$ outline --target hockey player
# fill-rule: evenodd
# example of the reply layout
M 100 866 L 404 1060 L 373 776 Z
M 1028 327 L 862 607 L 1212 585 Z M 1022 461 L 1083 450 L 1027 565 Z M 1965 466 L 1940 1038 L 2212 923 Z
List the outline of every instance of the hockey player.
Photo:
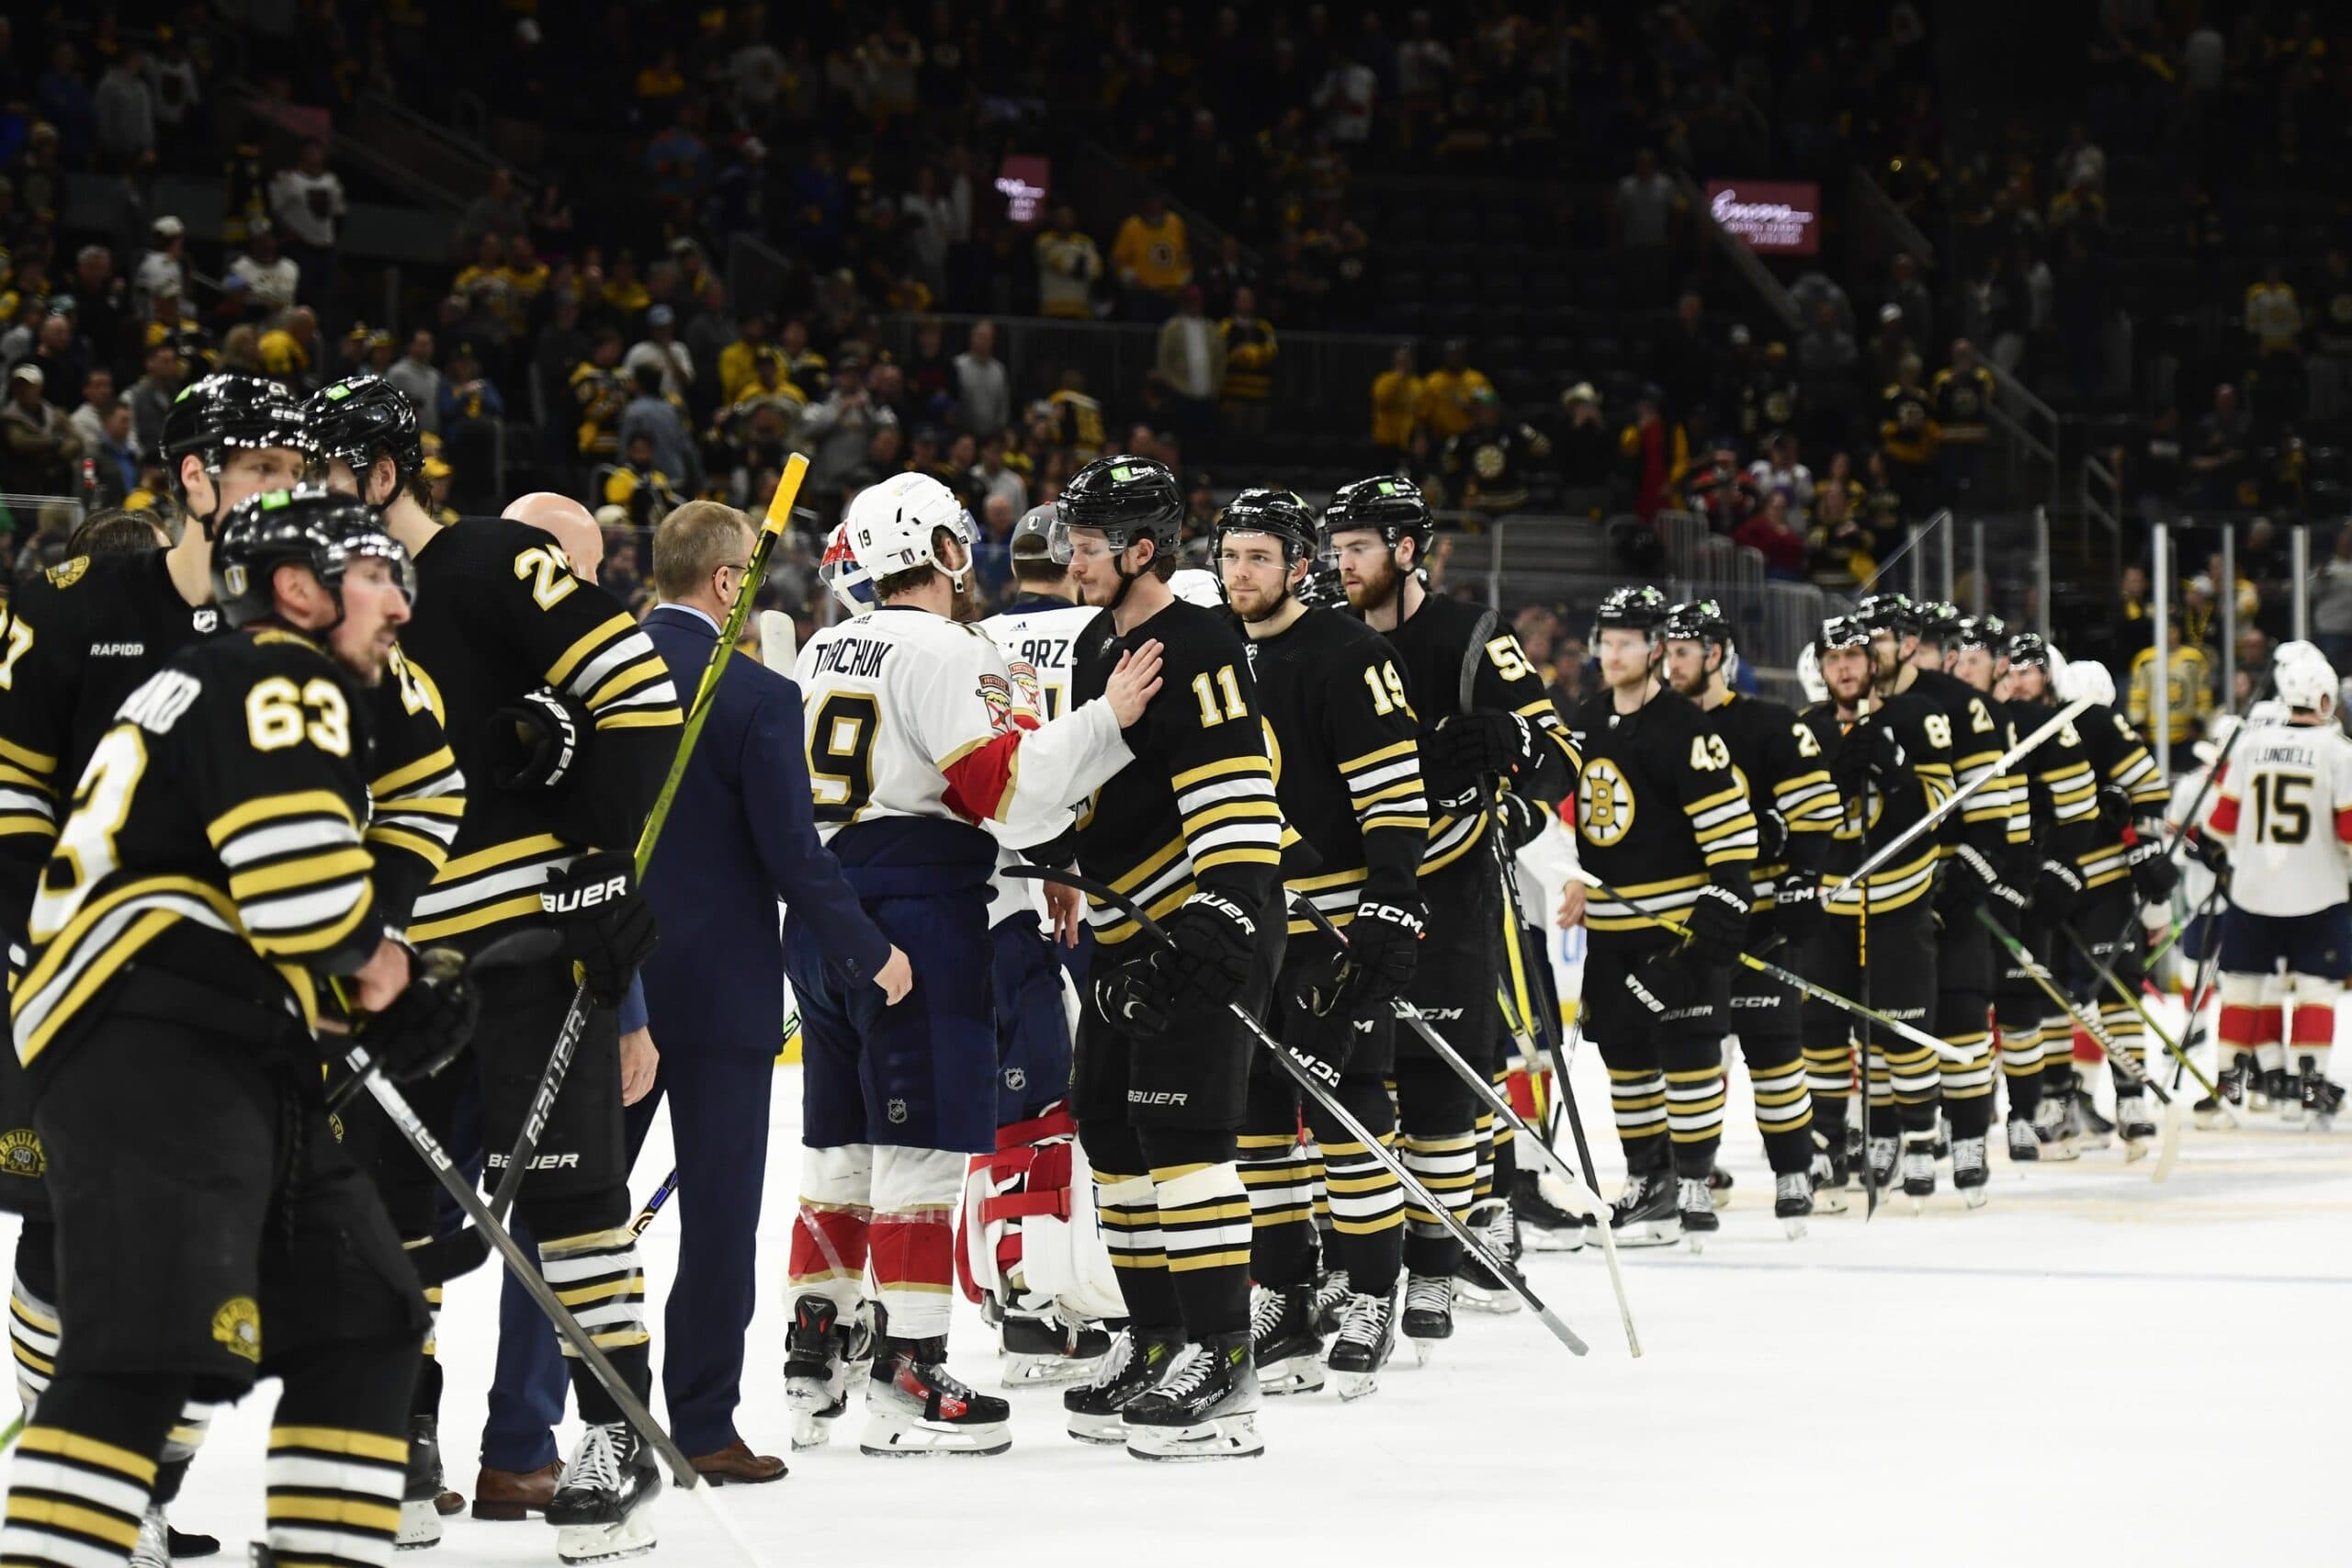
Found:
M 1417 748 L 1418 719 L 1389 643 L 1358 620 L 1332 609 L 1309 610 L 1295 596 L 1317 549 L 1317 521 L 1296 495 L 1281 490 L 1243 491 L 1219 515 L 1215 548 L 1227 598 L 1245 630 L 1261 709 L 1283 764 L 1276 784 L 1286 830 L 1282 869 L 1285 897 L 1315 907 L 1348 938 L 1342 949 L 1304 916 L 1293 916 L 1270 1022 L 1281 1037 L 1340 1070 L 1335 1096 L 1374 1134 L 1393 1145 L 1396 1112 L 1385 1081 L 1393 1070 L 1396 1024 L 1391 1005 L 1409 986 L 1425 922 L 1416 876 L 1430 822 Z M 1261 1389 L 1271 1394 L 1310 1391 L 1322 1386 L 1321 1342 L 1313 1324 L 1314 1243 L 1308 1168 L 1299 1141 L 1300 1095 L 1293 1081 L 1261 1053 L 1253 1070 L 1239 1150 L 1252 1212 L 1253 1342 Z M 1401 1186 L 1317 1101 L 1306 1103 L 1304 1121 L 1320 1147 L 1332 1217 L 1332 1249 L 1351 1292 L 1329 1358 L 1342 1399 L 1370 1393 L 1394 1346 L 1405 1214 Z
M 76 778 L 124 698 L 183 649 L 223 629 L 211 582 L 214 536 L 231 508 L 251 496 L 292 487 L 312 457 L 300 407 L 274 381 L 219 374 L 191 382 L 167 410 L 161 447 L 180 515 L 177 540 L 166 550 L 72 558 L 20 585 L 0 619 L 0 924 L 18 932 L 57 831 L 59 786 Z M 365 692 L 376 740 L 369 784 L 375 809 L 364 830 L 377 859 L 377 896 L 394 923 L 441 864 L 463 804 L 462 784 L 434 714 L 404 704 L 405 679 Z M 6 1163 L 8 1198 L 28 1214 L 18 1245 L 15 1310 L 10 1314 L 21 1389 L 28 1402 L 40 1393 L 55 1336 L 53 1248 L 36 1158 Z M 156 1490 L 168 1502 L 204 1429 L 205 1412 L 193 1407 L 175 1433 Z M 17 1147 L 38 1152 L 28 1110 L 17 1109 L 0 1123 L 20 1134 Z M 195 1556 L 205 1539 L 178 1537 L 175 1551 Z M 0 1068 L 0 1089 L 17 1079 L 10 1066 Z M 161 1540 L 160 1507 L 147 1533 Z M 140 1548 L 153 1559 L 163 1550 L 151 1540 Z
M 1065 1393 L 1068 1429 L 1081 1441 L 1123 1442 L 1138 1459 L 1222 1458 L 1261 1452 L 1250 1313 L 1250 1211 L 1236 1158 L 1254 1043 L 1232 1006 L 1262 1015 L 1281 958 L 1285 925 L 1279 887 L 1281 819 L 1267 736 L 1243 640 L 1226 614 L 1179 602 L 1170 587 L 1185 506 L 1173 473 L 1156 460 L 1119 455 L 1088 464 L 1059 495 L 1052 539 L 1083 602 L 1101 612 L 1081 637 L 1073 699 L 1103 691 L 1125 651 L 1148 639 L 1163 646 L 1166 684 L 1126 737 L 1135 759 L 1097 791 L 1077 833 L 1079 868 L 1130 897 L 1164 928 L 1173 946 L 1157 945 L 1116 907 L 1095 904 L 1089 912 L 1098 946 L 1078 1041 L 1073 1098 L 1129 1320 L 1090 1386 Z
M 561 954 L 482 976 L 482 1020 L 469 1070 L 479 1080 L 487 1180 L 502 1174 L 576 993 L 576 963 L 592 1003 L 561 1093 L 556 1098 L 515 1203 L 539 1247 L 543 1275 L 642 1399 L 651 1387 L 642 1269 L 628 1217 L 616 1006 L 654 939 L 630 854 L 676 746 L 682 720 L 678 694 L 659 652 L 613 598 L 574 574 L 561 548 L 546 531 L 503 518 L 474 517 L 445 528 L 427 513 L 414 412 L 398 389 L 370 376 L 326 387 L 310 404 L 311 432 L 332 481 L 382 507 L 385 527 L 415 562 L 422 610 L 401 634 L 413 667 L 431 673 L 402 697 L 444 711 L 452 750 L 474 787 L 446 865 L 413 906 L 408 938 L 472 951 L 523 926 L 550 925 L 563 941 Z M 567 1343 L 573 1389 L 585 1427 L 545 1512 L 567 1562 L 634 1555 L 655 1542 L 650 1503 L 662 1485 L 650 1451 Z M 346 1122 L 405 1242 L 418 1246 L 432 1236 L 438 1187 L 386 1122 L 363 1106 Z M 422 1546 L 437 1540 L 438 1452 L 418 1444 L 403 1501 L 402 1543 Z M 467 1075 L 453 1070 L 419 1088 L 415 1106 L 428 1125 L 446 1132 Z M 414 1396 L 420 1432 L 434 1432 L 442 1382 L 430 1340 Z
M 1933 813 L 1952 792 L 1951 738 L 1939 707 L 1918 689 L 1898 619 L 1878 633 L 1853 616 L 1825 620 L 1816 646 L 1828 700 L 1807 709 L 1801 719 L 1840 795 L 1841 818 L 1825 844 L 1814 834 L 1798 840 L 1817 876 L 1809 891 L 1827 915 L 1806 956 L 1802 972 L 1829 991 L 1867 999 L 1877 1011 L 1925 1029 L 1936 997 L 1937 941 L 1930 897 L 1939 854 L 1933 831 L 1915 839 L 1859 885 L 1837 891 L 1867 859 Z M 1864 1027 L 1864 1083 L 1871 1115 L 1865 1154 L 1874 1189 L 1892 1184 L 1899 1163 L 1905 1192 L 1921 1202 L 1934 1191 L 1939 1068 L 1937 1052 Z M 1843 1187 L 1846 1178 L 1849 1103 L 1855 1091 L 1849 1015 L 1811 1001 L 1802 1011 L 1809 1086 L 1831 1156 L 1830 1186 Z
M 1623 1245 L 1657 1247 L 1718 1229 L 1708 1181 L 1720 1143 L 1724 1098 L 1721 1043 L 1728 1006 L 1724 972 L 1742 947 L 1751 906 L 1759 833 L 1747 786 L 1726 744 L 1694 704 L 1666 682 L 1662 666 L 1668 601 L 1655 587 L 1611 589 L 1596 612 L 1589 645 L 1599 659 L 1603 690 L 1583 702 L 1573 717 L 1573 735 L 1583 762 L 1573 810 L 1583 865 L 1627 902 L 1570 886 L 1559 923 L 1585 925 L 1589 933 L 1583 1005 L 1587 1032 L 1603 1055 L 1628 1178 L 1610 1221 Z
M 427 1314 L 380 1202 L 335 1137 L 322 1095 L 317 1023 L 328 978 L 345 976 L 374 1019 L 361 1037 L 396 1077 L 431 1069 L 461 1046 L 471 1021 L 465 981 L 417 982 L 378 900 L 365 823 L 371 736 L 363 692 L 380 682 L 409 600 L 405 556 L 368 508 L 315 491 L 261 493 L 208 528 L 219 615 L 243 633 L 189 647 L 135 690 L 92 749 L 28 915 L 32 958 L 13 996 L 17 1054 L 31 1079 L 63 1261 L 57 1302 L 69 1330 L 15 1461 L 0 1558 L 32 1568 L 120 1562 L 136 1551 L 167 1437 L 185 1403 L 239 1398 L 263 1377 L 282 1378 L 267 1456 L 268 1526 L 255 1562 L 389 1564 L 402 1480 L 407 1400 Z
M 1344 486 L 1323 514 L 1323 531 L 1352 610 L 1389 640 L 1419 721 L 1420 758 L 1432 816 L 1419 883 L 1430 919 L 1408 998 L 1473 1067 L 1492 1074 L 1504 1025 L 1497 1000 L 1497 959 L 1506 910 L 1488 833 L 1497 793 L 1505 786 L 1527 801 L 1557 805 L 1575 786 L 1575 750 L 1517 638 L 1487 610 L 1430 591 L 1420 578 L 1435 527 L 1422 495 L 1409 480 L 1380 476 Z M 1404 1162 L 1434 1195 L 1467 1220 L 1479 1187 L 1478 1110 L 1469 1089 L 1409 1034 L 1397 1042 L 1396 1077 Z M 1399 1327 L 1419 1354 L 1450 1335 L 1462 1249 L 1435 1216 L 1408 1208 L 1404 1260 L 1408 1284 Z M 1488 1238 L 1515 1253 L 1509 1203 L 1498 1201 L 1485 1211 Z M 1505 1140 L 1496 1139 L 1489 1182 L 1508 1193 L 1514 1180 Z
M 1115 1291 L 1104 1292 L 1078 1260 L 1105 1263 L 1084 1198 L 1072 1209 L 1072 1190 L 1086 1175 L 1074 1162 L 1076 1124 L 1069 1110 L 1074 1003 L 1071 982 L 1083 988 L 1091 949 L 1073 908 L 1064 930 L 1048 930 L 1044 892 L 1035 882 L 999 878 L 989 912 L 1000 1074 L 997 1152 L 976 1159 L 962 1236 L 967 1274 L 986 1280 L 987 1314 L 1000 1318 L 1009 1379 L 1024 1383 L 1091 1375 L 1109 1337 L 1091 1318 L 1116 1312 Z M 1008 547 L 1018 596 L 980 626 L 1004 652 L 1016 686 L 1016 703 L 1048 721 L 1067 710 L 1079 638 L 1097 612 L 1074 602 L 1066 567 L 1050 557 L 1051 505 L 1034 508 L 1017 522 Z
M 2276 696 L 2288 711 L 2285 720 L 2251 726 L 2239 739 L 2204 830 L 2230 853 L 2231 898 L 2220 931 L 2222 1096 L 2233 1104 L 2245 1099 L 2248 1076 L 2259 1070 L 2265 1094 L 2289 1122 L 2310 1116 L 2322 1132 L 2331 1127 L 2345 1091 L 2326 1077 L 2335 1025 L 2335 1003 L 2352 972 L 2352 907 L 2346 902 L 2346 861 L 2352 858 L 2352 744 L 2335 719 L 2338 690 L 2335 671 L 2310 644 L 2289 643 L 2273 657 Z M 2287 976 L 2293 1019 L 2287 1040 L 2264 1028 L 2264 984 L 2282 968 Z
M 868 914 L 899 951 L 922 955 L 912 989 L 896 1003 L 828 965 L 813 931 L 788 919 L 786 965 L 803 1012 L 804 1168 L 790 1270 L 797 1291 L 786 1387 L 797 1414 L 814 1421 L 845 1409 L 845 1371 L 864 1313 L 862 1283 L 870 1263 L 879 1301 L 862 1449 L 866 1454 L 1000 1453 L 1011 1446 L 1006 1402 L 976 1393 L 945 1368 L 953 1256 L 952 1222 L 970 1157 L 997 1148 L 998 1049 L 989 994 L 973 984 L 989 966 L 989 890 L 1001 843 L 1025 848 L 1069 833 L 1070 808 L 1128 761 L 1122 728 L 1136 720 L 1158 686 L 1157 649 L 1143 645 L 1105 681 L 1102 702 L 1080 703 L 1045 727 L 1017 698 L 1014 671 L 995 642 L 958 614 L 970 611 L 971 527 L 959 500 L 935 479 L 909 472 L 861 491 L 844 517 L 847 542 L 878 604 L 875 610 L 819 632 L 800 650 L 795 674 L 805 694 L 809 769 L 819 829 Z
M 2030 880 L 2016 878 L 2017 861 L 2030 839 L 2028 819 L 2014 807 L 2022 777 L 1992 773 L 2013 741 L 2006 717 L 1988 697 L 1944 669 L 1946 644 L 1956 639 L 1959 613 L 1950 604 L 1914 606 L 1901 594 L 1877 593 L 1860 599 L 1853 613 L 1873 630 L 1874 646 L 1889 640 L 1914 669 L 1910 686 L 1937 709 L 1926 723 L 1949 742 L 1955 787 L 1973 791 L 1939 829 L 1941 869 L 1932 909 L 1937 925 L 1937 1001 L 1929 1028 L 1948 1047 L 1939 1063 L 1939 1097 L 1950 1143 L 1954 1186 L 1968 1208 L 1982 1207 L 1987 1198 L 1994 1068 L 1990 1010 L 1995 980 L 1992 937 L 1973 911 L 1987 907 L 2005 929 L 2013 930 L 2028 906 Z
M 1663 620 L 1664 675 L 1676 693 L 1698 704 L 1730 751 L 1733 766 L 1747 781 L 1759 831 L 1747 939 L 1752 952 L 1811 928 L 1782 931 L 1775 919 L 1777 883 L 1788 874 L 1792 834 L 1833 830 L 1838 819 L 1838 793 L 1819 758 L 1803 755 L 1803 731 L 1794 711 L 1778 703 L 1735 694 L 1728 681 L 1735 654 L 1730 624 L 1718 602 L 1706 598 L 1674 605 Z M 1810 1174 L 1813 1161 L 1812 1112 L 1802 1055 L 1798 995 L 1780 982 L 1739 965 L 1729 970 L 1726 1045 L 1735 1037 L 1747 1062 L 1757 1121 L 1775 1178 L 1775 1213 L 1792 1239 L 1804 1235 L 1814 1205 Z

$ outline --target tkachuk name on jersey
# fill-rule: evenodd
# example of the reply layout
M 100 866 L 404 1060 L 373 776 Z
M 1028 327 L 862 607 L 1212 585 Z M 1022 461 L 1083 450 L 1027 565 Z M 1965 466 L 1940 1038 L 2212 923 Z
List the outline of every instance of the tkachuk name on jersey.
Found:
M 854 679 L 876 679 L 894 645 L 846 636 L 823 647 L 816 658 L 813 668 L 817 672 L 837 674 Z

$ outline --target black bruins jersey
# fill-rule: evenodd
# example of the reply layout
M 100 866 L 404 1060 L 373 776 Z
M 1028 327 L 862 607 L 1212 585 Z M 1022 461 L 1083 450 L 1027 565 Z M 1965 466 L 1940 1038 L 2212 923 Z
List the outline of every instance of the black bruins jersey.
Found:
M 1789 870 L 1789 839 L 1799 833 L 1833 830 L 1839 817 L 1838 796 L 1812 736 L 1793 709 L 1776 702 L 1734 693 L 1704 716 L 1728 749 L 1734 769 L 1746 786 L 1753 808 L 1759 814 L 1758 859 L 1753 870 L 1753 913 L 1768 912 L 1775 907 L 1776 881 Z M 1786 829 L 1766 827 L 1759 815 L 1768 808 L 1776 813 Z
M 1260 702 L 1272 736 L 1279 802 L 1283 818 L 1282 875 L 1286 890 L 1310 902 L 1336 926 L 1348 925 L 1364 897 L 1397 901 L 1412 899 L 1430 821 L 1418 752 L 1418 721 L 1389 643 L 1362 623 L 1331 610 L 1313 609 L 1278 635 L 1247 643 Z M 1302 916 L 1288 923 L 1294 936 L 1312 929 Z
M 1430 593 L 1396 630 L 1386 634 L 1419 720 L 1419 738 L 1424 744 L 1439 722 L 1460 712 L 1464 671 L 1476 660 L 1469 711 L 1519 714 L 1537 729 L 1537 759 L 1532 776 L 1518 780 L 1513 789 L 1534 802 L 1550 806 L 1565 798 L 1576 784 L 1577 750 L 1544 689 L 1543 682 L 1509 627 L 1487 619 L 1488 612 L 1475 604 Z M 1479 780 L 1467 775 L 1439 776 L 1424 773 L 1432 815 L 1421 870 L 1424 876 L 1452 864 L 1480 845 L 1488 818 L 1478 799 Z
M 363 840 L 371 741 L 361 686 L 316 644 L 287 631 L 264 630 L 193 647 L 136 688 L 94 748 L 29 910 L 30 961 L 14 993 L 17 1056 L 39 1077 L 102 1009 L 110 985 L 135 961 L 249 1003 L 288 999 L 314 1024 L 320 976 L 356 972 L 372 954 L 388 930 L 372 882 L 374 857 Z
M 2024 808 L 2024 780 L 2014 767 L 1996 774 L 1994 769 L 2015 740 L 2006 712 L 1998 704 L 1954 675 L 1940 671 L 1920 670 L 1914 689 L 1925 693 L 1940 708 L 1951 742 L 1954 787 L 1973 791 L 1947 821 L 1947 830 L 1940 834 L 1947 859 L 1951 847 L 1963 841 L 1981 852 L 1997 867 L 2030 840 L 2030 821 Z
M 1080 635 L 1069 706 L 1101 696 L 1122 652 L 1153 639 L 1162 644 L 1162 685 L 1137 723 L 1122 732 L 1135 758 L 1098 790 L 1080 814 L 1077 845 L 1080 870 L 1136 900 L 1154 919 L 1164 919 L 1196 891 L 1214 889 L 1253 911 L 1265 908 L 1279 876 L 1282 824 L 1269 740 L 1244 640 L 1226 614 L 1178 601 L 1121 637 L 1106 610 Z M 1098 942 L 1114 947 L 1137 936 L 1140 927 L 1115 909 L 1090 897 L 1090 921 Z
M 1668 688 L 1630 715 L 1616 712 L 1613 694 L 1605 690 L 1576 709 L 1573 734 L 1582 764 L 1575 798 L 1575 826 L 1584 867 L 1649 914 L 1680 923 L 1712 880 L 1748 902 L 1759 836 L 1748 789 L 1726 743 L 1695 703 Z M 1585 924 L 1595 933 L 1648 930 L 1650 921 L 1631 907 L 1595 891 L 1589 899 Z
M 1825 877 L 1824 906 L 1830 914 L 1859 919 L 1863 912 L 1866 888 L 1858 885 L 1833 897 L 1828 889 L 1861 866 L 1865 859 L 1919 823 L 1949 798 L 1954 790 L 1949 723 L 1936 699 L 1917 685 L 1887 698 L 1863 720 L 1850 726 L 1841 720 L 1834 702 L 1811 705 L 1801 717 L 1826 767 L 1835 772 L 1838 756 L 1865 725 L 1891 728 L 1905 755 L 1907 781 L 1891 789 L 1869 791 L 1870 820 L 1864 823 L 1862 798 L 1841 800 L 1837 823 L 1828 831 L 1792 836 L 1792 852 Z M 1942 853 L 1940 835 L 1931 830 L 1907 845 L 1867 878 L 1867 903 L 1871 912 L 1888 912 L 1916 902 L 1930 892 Z
M 77 557 L 19 586 L 13 602 L 0 606 L 0 925 L 18 933 L 58 829 L 59 798 L 69 792 L 125 699 L 179 652 L 224 630 L 217 608 L 188 605 L 170 578 L 164 551 Z M 363 813 L 368 842 L 376 854 L 378 895 L 387 911 L 404 911 L 438 872 L 458 832 L 467 795 L 428 679 L 397 655 L 386 682 L 356 699 L 370 713 L 372 817 Z
M 630 852 L 680 740 L 681 703 L 666 664 L 642 630 L 606 592 L 576 577 L 552 536 L 528 525 L 499 518 L 469 518 L 432 536 L 416 553 L 418 614 L 402 630 L 402 642 L 443 683 L 448 734 L 460 767 L 478 782 L 447 862 L 415 904 L 408 933 L 413 942 L 479 945 L 512 921 L 540 918 L 537 892 L 548 874 L 588 847 Z M 551 688 L 582 714 L 582 758 L 567 779 L 552 790 L 503 791 L 491 785 L 492 714 L 539 688 Z
M 2086 889 L 2103 887 L 2129 877 L 2124 822 L 2103 813 L 2098 796 L 2102 784 L 2117 784 L 2130 795 L 2129 818 L 2160 818 L 2168 806 L 2168 791 L 2141 737 L 2114 708 L 2097 705 L 2086 709 L 2032 753 L 2027 763 L 2040 793 L 2046 795 L 2052 823 L 2042 853 L 2076 868 Z M 2054 711 L 2019 703 L 2017 723 L 2028 731 L 2046 722 Z

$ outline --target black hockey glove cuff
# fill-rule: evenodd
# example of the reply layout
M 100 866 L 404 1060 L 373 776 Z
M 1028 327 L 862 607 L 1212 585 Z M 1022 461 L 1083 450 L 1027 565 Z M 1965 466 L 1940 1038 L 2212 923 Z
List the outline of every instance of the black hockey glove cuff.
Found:
M 2226 876 L 2229 865 L 2227 848 L 2217 840 L 2202 832 L 2191 831 L 2186 840 L 2189 851 L 2206 869 L 2217 877 Z
M 1168 992 L 1159 953 L 1125 964 L 1098 967 L 1092 976 L 1091 989 L 1097 1012 L 1109 1025 L 1137 1037 L 1153 1037 L 1167 1030 Z
M 450 948 L 431 948 L 413 955 L 413 981 L 385 1009 L 368 1019 L 356 1038 L 393 1082 L 413 1082 L 434 1076 L 453 1060 L 470 1041 L 480 1015 L 480 995 L 466 974 L 463 955 Z
M 1789 829 L 1785 817 L 1774 807 L 1763 806 L 1755 810 L 1758 830 L 1758 863 L 1766 865 L 1779 863 L 1784 860 L 1788 850 Z
M 2099 784 L 2097 794 L 2097 807 L 2101 824 L 2110 831 L 2120 832 L 2132 820 L 2132 802 L 2130 791 L 2120 784 L 2111 782 L 2104 782 Z
M 2169 857 L 2160 839 L 2145 838 L 2132 846 L 2127 855 L 2134 890 L 2143 901 L 2154 903 L 2168 900 L 2179 884 L 2180 875 L 2177 863 Z
M 1778 930 L 1793 942 L 1803 943 L 1817 928 L 1824 915 L 1824 886 L 1818 872 L 1792 867 L 1775 881 L 1774 921 Z
M 2012 927 L 2030 903 L 2029 895 L 2011 885 L 1990 858 L 1973 845 L 1959 844 L 1946 864 L 1943 888 L 1938 901 L 1939 913 L 1963 915 L 1981 904 L 1990 905 L 1996 917 Z
M 1426 908 L 1418 900 L 1395 902 L 1368 898 L 1359 904 L 1348 932 L 1349 945 L 1340 997 L 1341 1006 L 1351 1010 L 1385 1004 L 1405 993 L 1416 971 L 1419 943 L 1425 931 Z
M 2032 901 L 2033 910 L 2046 919 L 2063 919 L 2072 911 L 2083 895 L 2085 884 L 2075 868 L 2059 861 L 2046 859 L 2041 865 L 2036 879 Z
M 1424 744 L 1425 767 L 1449 779 L 1462 775 L 1515 777 L 1531 767 L 1535 758 L 1533 727 L 1521 715 L 1503 713 L 1473 713 L 1451 716 L 1441 721 Z
M 499 789 L 518 790 L 556 787 L 574 772 L 582 755 L 583 737 L 589 732 L 585 710 L 560 694 L 543 687 L 497 709 L 490 717 L 488 743 L 492 781 Z
M 1690 918 L 1692 953 L 1703 965 L 1719 966 L 1731 963 L 1744 942 L 1749 909 L 1748 901 L 1721 884 L 1712 883 L 1701 888 Z
M 1662 1019 L 1694 1006 L 1701 995 L 1704 975 L 1683 946 L 1662 949 L 1623 976 L 1627 991 L 1655 1017 Z
M 616 1007 L 627 991 L 632 976 L 656 946 L 657 934 L 652 912 L 638 888 L 632 860 L 616 852 L 599 851 L 583 854 L 568 868 L 551 874 L 538 898 L 563 942 L 564 953 L 578 963 L 592 998 L 600 1006 Z
M 1524 795 L 1507 791 L 1498 795 L 1496 801 L 1497 822 L 1506 849 L 1514 852 L 1541 836 L 1548 825 L 1548 818 L 1537 804 Z
M 1850 804 L 1860 802 L 1868 793 L 1885 794 L 1909 778 L 1907 755 L 1894 731 L 1883 724 L 1870 722 L 1849 735 L 1829 772 L 1842 799 Z
M 1258 933 L 1257 920 L 1238 901 L 1223 894 L 1205 890 L 1192 895 L 1166 923 L 1174 949 L 1163 965 L 1171 996 L 1189 996 L 1217 1007 L 1238 998 L 1249 982 Z

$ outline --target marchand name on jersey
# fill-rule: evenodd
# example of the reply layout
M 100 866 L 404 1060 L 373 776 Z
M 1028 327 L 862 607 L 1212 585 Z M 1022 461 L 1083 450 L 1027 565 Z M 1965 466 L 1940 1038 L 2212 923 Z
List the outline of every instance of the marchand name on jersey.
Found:
M 876 677 L 893 644 L 845 637 L 823 647 L 816 657 L 815 669 L 818 672 L 835 673 L 851 678 L 872 679 Z

